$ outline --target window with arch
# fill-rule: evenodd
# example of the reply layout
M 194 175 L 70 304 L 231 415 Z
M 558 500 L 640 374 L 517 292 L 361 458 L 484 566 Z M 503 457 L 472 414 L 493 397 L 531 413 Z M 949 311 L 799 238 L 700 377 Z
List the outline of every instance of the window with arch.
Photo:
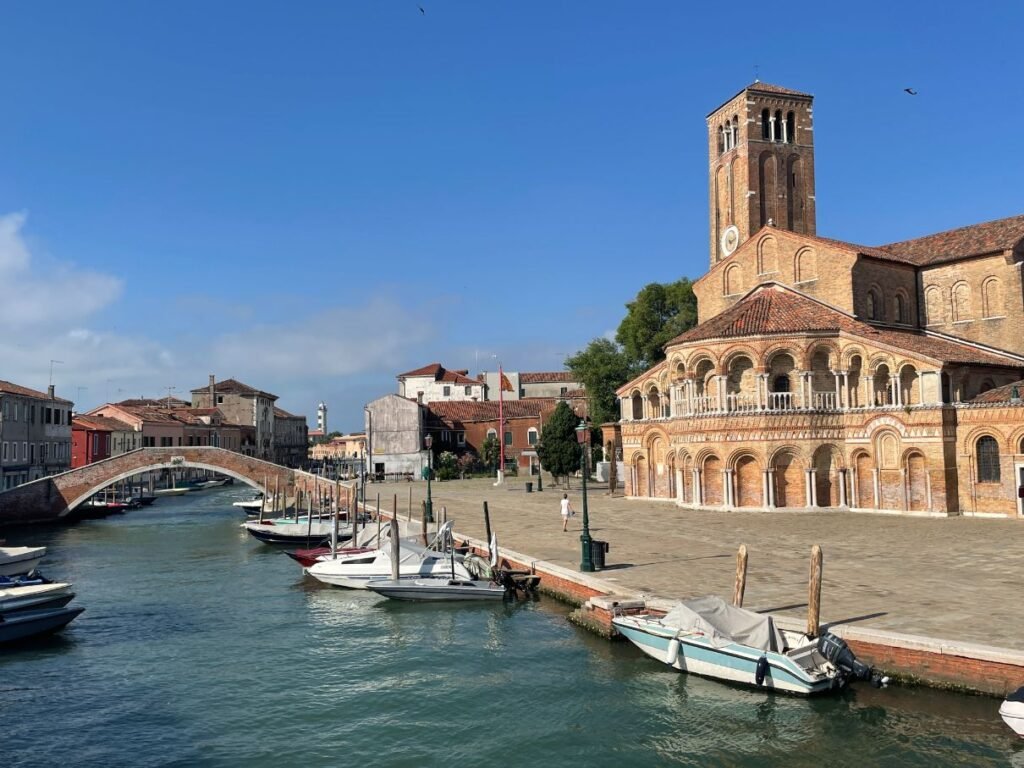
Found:
M 894 320 L 898 323 L 904 323 L 908 322 L 907 316 L 906 299 L 901 293 L 896 293 L 894 300 Z
M 739 264 L 731 264 L 725 270 L 723 276 L 723 295 L 728 296 L 740 293 L 742 290 L 742 272 Z
M 763 109 L 761 114 L 762 132 L 762 139 L 766 140 L 770 139 L 769 127 L 770 121 L 770 110 L 766 108 Z
M 772 391 L 780 393 L 790 392 L 790 381 L 789 376 L 785 374 L 782 374 L 775 377 L 773 381 Z
M 868 319 L 874 320 L 879 319 L 878 314 L 878 299 L 874 290 L 873 289 L 868 291 L 866 298 L 866 312 Z
M 954 322 L 960 322 L 971 319 L 971 307 L 970 286 L 965 282 L 959 282 L 952 287 L 951 292 L 952 318 Z
M 979 438 L 976 444 L 977 476 L 979 482 L 999 483 L 1001 479 L 1000 471 L 999 450 L 997 441 L 992 436 L 984 436 Z
M 786 127 L 785 140 L 788 143 L 795 143 L 795 114 L 793 111 L 789 111 L 786 116 L 785 127 Z
M 925 288 L 925 303 L 926 325 L 944 324 L 945 320 L 943 313 L 942 300 L 941 292 L 937 286 L 932 285 Z
M 988 318 L 1003 317 L 1003 305 L 1001 288 L 1001 284 L 998 278 L 990 277 L 984 281 L 982 289 L 983 317 Z
M 493 428 L 491 428 L 487 430 L 486 437 L 488 438 L 492 438 L 497 439 L 497 430 Z

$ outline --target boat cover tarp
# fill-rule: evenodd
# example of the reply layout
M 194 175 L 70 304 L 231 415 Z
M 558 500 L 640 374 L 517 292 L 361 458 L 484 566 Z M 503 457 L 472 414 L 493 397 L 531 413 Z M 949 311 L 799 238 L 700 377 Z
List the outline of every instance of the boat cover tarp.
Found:
M 709 596 L 685 601 L 680 601 L 662 618 L 661 623 L 685 632 L 702 632 L 713 647 L 719 648 L 734 643 L 766 651 L 782 652 L 785 647 L 784 638 L 769 615 L 752 612 L 729 604 L 717 596 Z

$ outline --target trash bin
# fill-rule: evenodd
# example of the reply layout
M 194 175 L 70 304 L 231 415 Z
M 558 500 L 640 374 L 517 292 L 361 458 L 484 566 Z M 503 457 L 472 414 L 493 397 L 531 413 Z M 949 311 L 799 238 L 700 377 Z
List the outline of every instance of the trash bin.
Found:
M 528 493 L 532 493 L 533 491 L 533 483 L 529 481 L 525 483 L 525 492 Z
M 605 568 L 605 556 L 609 549 L 609 542 L 593 539 L 591 541 L 591 561 L 595 570 L 601 570 Z

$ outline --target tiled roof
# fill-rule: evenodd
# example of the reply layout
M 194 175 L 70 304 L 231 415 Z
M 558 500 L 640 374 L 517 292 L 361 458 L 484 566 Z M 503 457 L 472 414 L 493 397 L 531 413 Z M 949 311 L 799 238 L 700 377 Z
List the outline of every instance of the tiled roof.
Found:
M 132 431 L 130 426 L 116 420 L 100 416 L 75 416 L 72 421 L 72 430 L 78 429 L 92 431 Z M 107 422 L 114 422 L 121 425 L 118 427 L 110 427 Z
M 144 398 L 128 399 L 114 403 L 111 405 L 139 407 L 139 406 L 169 408 L 188 407 L 192 404 L 188 401 L 173 397 L 158 398 Z
M 777 283 L 769 283 L 757 287 L 727 310 L 670 341 L 669 345 L 714 339 L 764 335 L 787 335 L 811 332 L 842 332 L 861 337 L 873 343 L 888 345 L 935 360 L 952 363 L 1024 367 L 1020 359 L 919 330 L 873 326 Z
M 174 416 L 171 410 L 164 408 L 149 406 L 143 406 L 125 405 L 121 403 L 110 404 L 94 409 L 94 411 L 100 411 L 112 408 L 144 421 L 154 423 L 172 424 L 180 422 Z M 85 415 L 91 417 L 96 414 L 91 412 Z
M 250 386 L 235 379 L 231 378 L 214 383 L 215 393 L 228 394 L 253 395 L 260 395 L 277 400 L 277 396 Z M 192 393 L 205 393 L 209 391 L 209 385 L 200 387 L 191 390 Z
M 296 415 L 275 406 L 274 411 L 275 418 L 290 419 L 300 419 L 305 420 L 305 416 Z
M 1024 214 L 1012 217 L 981 223 L 918 238 L 881 246 L 874 250 L 883 252 L 883 258 L 901 261 L 918 266 L 927 266 L 1012 249 L 1024 242 Z
M 57 397 L 51 398 L 47 393 L 39 391 L 3 380 L 0 380 L 0 394 L 7 394 L 70 404 L 72 401 Z
M 978 395 L 969 402 L 974 403 L 995 404 L 993 403 L 1010 402 L 1013 398 L 1016 390 L 1017 399 L 1024 398 L 1024 379 L 1010 384 L 988 390 Z
M 417 369 L 400 374 L 396 377 L 400 380 L 404 378 L 430 376 L 436 381 L 467 385 L 477 385 L 479 382 L 468 377 L 468 370 L 448 370 L 439 363 L 433 363 Z
M 556 371 L 554 372 L 526 372 L 520 373 L 520 382 L 523 384 L 548 383 L 575 383 L 576 380 L 569 371 Z
M 467 422 L 497 421 L 499 417 L 499 403 L 495 401 L 434 401 L 424 406 L 429 413 L 438 418 L 449 423 Z M 505 419 L 534 418 L 554 408 L 557 402 L 555 398 L 528 398 L 528 399 L 508 401 L 503 404 L 503 415 Z
M 408 377 L 432 376 L 436 377 L 439 371 L 444 370 L 440 363 L 431 363 L 423 367 L 400 374 L 396 377 L 400 379 Z
M 805 97 L 812 97 L 812 95 L 807 93 L 798 91 L 781 86 L 776 85 L 755 80 L 743 90 L 749 90 L 781 95 L 789 95 Z

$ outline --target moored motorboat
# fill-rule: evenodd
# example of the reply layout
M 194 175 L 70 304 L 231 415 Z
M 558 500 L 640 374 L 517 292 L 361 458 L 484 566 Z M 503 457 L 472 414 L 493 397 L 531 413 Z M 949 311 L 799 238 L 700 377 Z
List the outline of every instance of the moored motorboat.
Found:
M 307 568 L 322 560 L 331 559 L 332 551 L 331 546 L 325 546 L 306 549 L 300 549 L 286 552 L 287 555 L 299 563 L 302 567 Z M 377 551 L 373 547 L 342 547 L 337 550 L 337 555 L 343 557 L 349 555 L 364 554 Z
M 716 596 L 678 602 L 666 615 L 639 614 L 612 617 L 613 626 L 645 653 L 677 670 L 750 686 L 804 695 L 811 695 L 841 688 L 853 678 L 883 683 L 867 666 L 859 662 L 841 639 L 827 632 L 816 640 L 800 633 L 778 629 L 770 616 L 730 605 Z
M 507 596 L 507 589 L 491 581 L 454 578 L 446 577 L 392 579 L 372 579 L 366 582 L 366 589 L 392 599 L 411 601 L 472 601 L 501 600 Z
M 247 521 L 241 525 L 253 537 L 267 544 L 305 544 L 308 548 L 332 538 L 334 527 L 330 518 L 314 518 L 311 523 L 308 518 L 287 518 L 259 521 Z M 352 534 L 352 525 L 339 525 L 338 541 L 351 539 Z
M 24 574 L 34 570 L 46 553 L 46 547 L 0 547 L 0 575 L 5 576 Z
M 63 607 L 35 610 L 28 610 L 5 614 L 0 614 L 0 644 L 23 640 L 57 631 L 64 627 L 85 610 L 81 607 Z
M 63 607 L 74 598 L 74 594 L 71 590 L 72 584 L 56 582 L 6 587 L 0 583 L 0 614 L 31 609 L 54 608 Z
M 416 546 L 406 539 L 396 542 L 389 538 L 376 551 L 319 561 L 304 571 L 327 585 L 365 590 L 370 579 L 387 579 L 393 577 L 397 558 L 398 579 L 409 579 L 438 577 L 470 580 L 474 579 L 460 559 L 433 547 L 442 545 L 450 539 L 451 521 L 443 524 L 430 547 Z
M 998 710 L 1000 715 L 1006 724 L 1020 737 L 1024 738 L 1024 687 L 1021 687 L 1007 697 L 1003 702 Z
M 155 489 L 153 492 L 154 497 L 179 496 L 184 495 L 189 492 L 190 489 L 186 487 L 173 487 L 175 488 Z

